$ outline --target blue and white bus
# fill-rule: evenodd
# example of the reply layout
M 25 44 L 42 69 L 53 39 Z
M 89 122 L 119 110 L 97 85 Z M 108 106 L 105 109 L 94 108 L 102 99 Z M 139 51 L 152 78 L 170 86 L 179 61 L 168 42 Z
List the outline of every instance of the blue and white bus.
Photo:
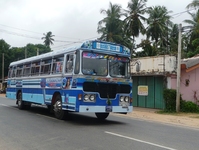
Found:
M 110 112 L 123 113 L 127 113 L 133 111 L 132 100 L 132 81 L 130 77 L 130 50 L 124 46 L 108 42 L 93 40 L 94 41 L 89 41 L 61 50 L 54 51 L 40 55 L 17 61 L 11 63 L 9 67 L 6 96 L 11 99 L 15 99 L 19 109 L 23 109 L 30 108 L 32 103 L 33 104 L 45 105 L 54 113 L 56 118 L 63 119 L 67 116 L 68 112 L 90 112 L 95 113 L 96 117 L 100 119 L 106 119 Z

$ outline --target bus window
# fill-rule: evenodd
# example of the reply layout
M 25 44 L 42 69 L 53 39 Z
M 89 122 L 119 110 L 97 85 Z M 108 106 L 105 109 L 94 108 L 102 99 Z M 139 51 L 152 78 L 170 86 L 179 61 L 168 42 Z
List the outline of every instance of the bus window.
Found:
M 9 67 L 8 76 L 8 78 L 11 78 L 12 77 L 13 67 Z
M 79 73 L 80 67 L 80 53 L 81 52 L 77 51 L 76 55 L 75 68 L 74 73 L 77 74 Z
M 114 60 L 111 60 L 110 58 L 109 62 L 109 66 L 110 76 L 115 77 L 128 77 L 128 72 L 127 74 L 128 70 L 128 66 L 129 60 L 124 58 L 119 57 L 115 57 Z
M 12 76 L 10 77 L 15 77 L 16 75 L 16 66 L 14 66 L 12 70 L 14 70 L 12 72 Z
M 42 60 L 41 69 L 41 74 L 50 74 L 51 66 L 52 59 L 48 59 L 43 61 Z
M 53 68 L 52 72 L 53 74 L 60 73 L 62 72 L 63 62 L 64 56 L 62 55 L 63 56 L 55 57 L 53 60 Z
M 66 70 L 65 68 L 66 73 L 68 73 L 72 72 L 73 68 L 73 58 L 74 56 L 70 54 L 71 55 L 67 55 L 66 64 Z
M 21 66 L 17 66 L 16 78 L 17 77 L 21 77 L 22 75 L 23 65 L 19 65 Z
M 23 67 L 23 76 L 29 76 L 30 74 L 30 68 L 31 64 L 25 64 Z
M 31 65 L 31 74 L 32 76 L 37 75 L 39 75 L 40 65 L 40 61 L 36 62 L 33 62 Z
M 86 75 L 92 75 L 107 76 L 108 72 L 107 71 L 108 65 L 107 56 L 102 54 L 92 53 L 87 52 L 83 52 L 82 55 L 82 73 Z

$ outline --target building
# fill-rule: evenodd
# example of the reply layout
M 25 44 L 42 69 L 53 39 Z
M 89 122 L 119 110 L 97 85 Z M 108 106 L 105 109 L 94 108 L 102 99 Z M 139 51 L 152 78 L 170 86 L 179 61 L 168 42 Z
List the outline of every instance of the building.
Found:
M 172 89 L 176 89 L 177 85 L 177 58 L 174 56 L 165 55 L 163 56 L 145 57 L 137 58 L 133 59 L 131 63 L 131 75 L 133 79 L 133 106 L 152 108 L 164 109 L 165 106 L 163 96 L 163 92 L 164 88 Z M 182 99 L 187 101 L 191 101 L 199 105 L 199 83 L 198 85 L 199 79 L 199 56 L 181 60 L 181 67 L 180 88 L 180 92 Z

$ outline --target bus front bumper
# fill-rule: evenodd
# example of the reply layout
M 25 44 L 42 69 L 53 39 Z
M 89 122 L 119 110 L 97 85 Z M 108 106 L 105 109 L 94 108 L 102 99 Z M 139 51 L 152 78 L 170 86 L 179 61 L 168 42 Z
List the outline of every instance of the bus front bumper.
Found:
M 80 106 L 79 108 L 79 112 L 110 112 L 123 113 L 132 112 L 133 110 L 133 106 L 124 107 L 120 106 Z

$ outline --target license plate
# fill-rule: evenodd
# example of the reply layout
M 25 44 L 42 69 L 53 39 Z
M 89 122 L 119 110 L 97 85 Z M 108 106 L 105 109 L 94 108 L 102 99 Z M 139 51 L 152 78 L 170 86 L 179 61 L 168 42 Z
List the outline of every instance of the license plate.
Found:
M 112 112 L 112 106 L 106 106 L 105 111 L 108 112 Z

